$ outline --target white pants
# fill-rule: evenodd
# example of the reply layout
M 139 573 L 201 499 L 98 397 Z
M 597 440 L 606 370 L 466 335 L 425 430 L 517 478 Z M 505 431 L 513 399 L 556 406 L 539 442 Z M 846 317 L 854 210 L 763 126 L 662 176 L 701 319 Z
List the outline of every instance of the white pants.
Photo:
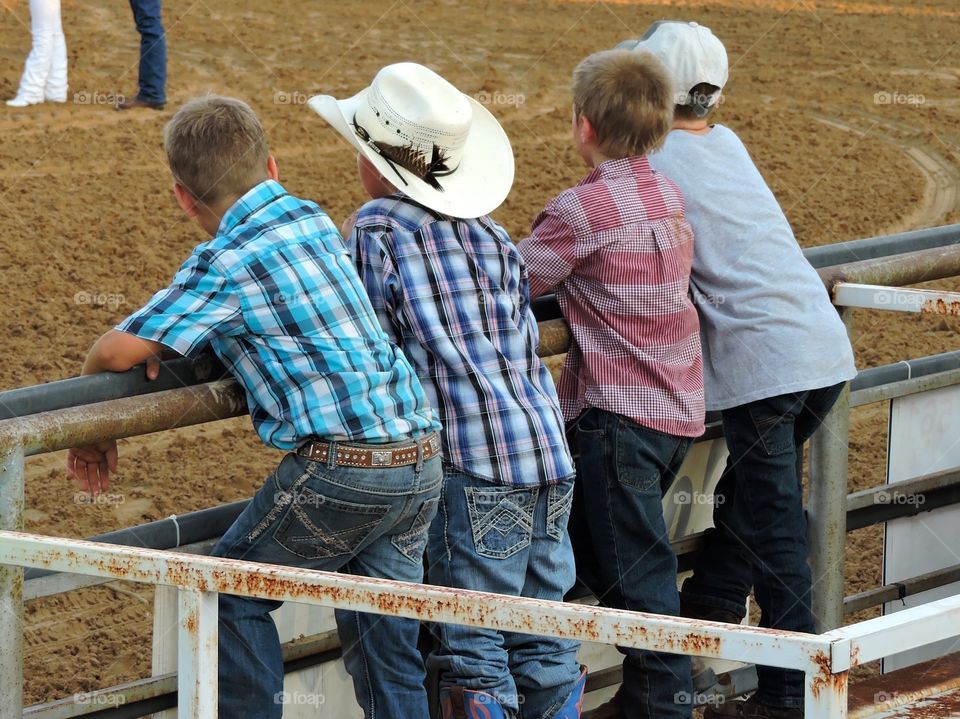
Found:
M 32 43 L 32 49 L 26 61 L 17 97 L 32 102 L 38 102 L 44 100 L 67 100 L 67 55 L 65 39 L 62 28 L 60 8 L 60 0 L 30 0 Z

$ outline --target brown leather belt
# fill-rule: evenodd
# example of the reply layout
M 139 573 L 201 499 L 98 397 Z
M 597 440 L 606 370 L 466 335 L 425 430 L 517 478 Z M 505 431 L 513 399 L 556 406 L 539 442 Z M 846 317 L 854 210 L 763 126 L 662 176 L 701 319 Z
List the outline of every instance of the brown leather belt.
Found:
M 334 461 L 336 465 L 364 468 L 399 467 L 415 464 L 419 461 L 425 461 L 440 453 L 440 437 L 434 432 L 417 439 L 404 442 L 385 444 L 364 444 L 345 442 L 314 441 L 305 444 L 296 450 L 297 454 L 311 460 L 321 462 L 329 462 L 331 448 L 335 448 Z

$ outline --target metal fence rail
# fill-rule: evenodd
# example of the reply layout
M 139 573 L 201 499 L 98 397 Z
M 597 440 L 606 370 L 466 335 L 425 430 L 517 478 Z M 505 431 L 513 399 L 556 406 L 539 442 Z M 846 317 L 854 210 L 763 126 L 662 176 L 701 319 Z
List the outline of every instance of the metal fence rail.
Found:
M 960 597 L 952 597 L 824 634 L 813 635 L 439 587 L 257 563 L 111 545 L 0 530 L 0 558 L 10 565 L 37 567 L 122 580 L 175 586 L 180 596 L 179 630 L 178 717 L 204 719 L 216 716 L 217 594 L 222 592 L 410 618 L 492 628 L 714 658 L 754 662 L 806 672 L 806 717 L 845 717 L 849 670 L 858 664 L 960 635 Z M 2 719 L 20 719 L 20 707 L 7 700 L 0 709 Z
M 378 613 L 436 622 L 446 622 L 703 656 L 762 662 L 769 665 L 804 670 L 807 676 L 807 716 L 839 716 L 846 703 L 847 675 L 851 658 L 834 649 L 834 640 L 818 636 L 669 617 L 558 602 L 552 602 L 247 562 L 1 531 L 0 558 L 9 565 L 40 567 L 122 580 L 176 586 L 180 594 L 179 637 L 178 716 L 199 719 L 216 716 L 217 596 L 219 592 Z M 19 719 L 21 708 L 8 700 L 0 708 L 2 719 Z

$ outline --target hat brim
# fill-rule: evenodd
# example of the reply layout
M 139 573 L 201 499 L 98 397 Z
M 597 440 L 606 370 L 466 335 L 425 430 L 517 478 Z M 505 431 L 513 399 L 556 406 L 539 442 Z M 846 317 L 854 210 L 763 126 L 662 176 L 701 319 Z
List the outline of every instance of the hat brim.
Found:
M 439 213 L 453 217 L 473 218 L 488 214 L 497 208 L 506 198 L 512 186 L 515 170 L 514 158 L 509 138 L 494 116 L 480 103 L 464 94 L 472 109 L 472 120 L 460 165 L 451 174 L 438 178 L 442 190 L 438 190 L 405 169 L 390 163 L 356 135 L 351 122 L 366 99 L 368 88 L 350 98 L 341 100 L 325 95 L 311 97 L 306 104 L 324 119 L 353 147 L 365 156 L 391 184 L 414 200 Z

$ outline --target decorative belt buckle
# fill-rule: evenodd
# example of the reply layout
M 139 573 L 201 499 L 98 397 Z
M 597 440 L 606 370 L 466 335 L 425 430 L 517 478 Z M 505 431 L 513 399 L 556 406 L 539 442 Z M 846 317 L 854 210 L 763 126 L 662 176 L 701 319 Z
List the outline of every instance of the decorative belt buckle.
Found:
M 388 466 L 391 464 L 393 452 L 390 450 L 373 450 L 371 453 L 371 466 Z
M 430 438 L 428 442 L 430 449 L 433 454 L 438 454 L 440 450 L 440 441 L 439 437 L 434 433 Z

